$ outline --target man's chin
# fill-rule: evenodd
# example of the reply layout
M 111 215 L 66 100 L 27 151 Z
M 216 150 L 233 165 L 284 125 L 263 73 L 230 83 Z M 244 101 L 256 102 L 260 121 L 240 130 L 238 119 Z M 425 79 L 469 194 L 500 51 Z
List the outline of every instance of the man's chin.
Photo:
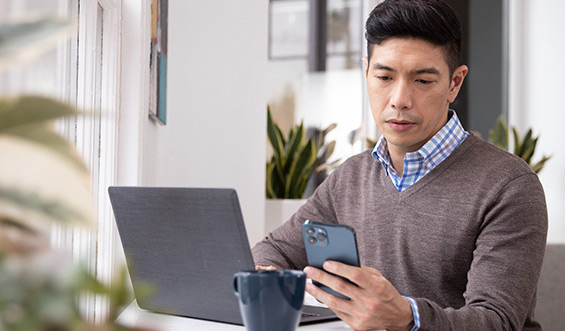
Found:
M 382 134 L 385 136 L 389 150 L 389 152 L 391 147 L 397 150 L 405 152 L 405 153 L 417 151 L 424 144 L 414 139 L 407 139 L 410 137 L 400 137 L 396 134 L 397 135 L 390 135 Z

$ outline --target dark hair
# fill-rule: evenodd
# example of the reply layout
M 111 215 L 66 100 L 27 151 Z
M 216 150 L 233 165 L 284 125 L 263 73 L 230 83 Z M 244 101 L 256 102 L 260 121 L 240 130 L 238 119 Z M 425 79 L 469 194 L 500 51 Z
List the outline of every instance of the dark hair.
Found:
M 422 39 L 436 45 L 443 47 L 451 75 L 459 64 L 462 49 L 461 24 L 455 11 L 445 2 L 438 0 L 386 0 L 373 9 L 367 20 L 365 37 L 368 43 L 368 56 L 370 60 L 374 45 L 379 45 L 384 41 L 392 37 Z

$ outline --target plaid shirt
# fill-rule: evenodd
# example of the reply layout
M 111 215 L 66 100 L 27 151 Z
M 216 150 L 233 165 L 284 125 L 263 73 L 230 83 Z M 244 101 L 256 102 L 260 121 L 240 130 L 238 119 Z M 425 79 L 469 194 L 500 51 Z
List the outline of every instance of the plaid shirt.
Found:
M 468 137 L 469 133 L 464 130 L 454 110 L 449 110 L 450 119 L 440 130 L 417 151 L 405 154 L 404 163 L 404 171 L 400 179 L 397 172 L 392 165 L 388 151 L 386 139 L 382 135 L 372 153 L 373 157 L 380 162 L 388 174 L 397 190 L 401 192 L 413 185 L 427 174 L 450 155 L 453 150 Z

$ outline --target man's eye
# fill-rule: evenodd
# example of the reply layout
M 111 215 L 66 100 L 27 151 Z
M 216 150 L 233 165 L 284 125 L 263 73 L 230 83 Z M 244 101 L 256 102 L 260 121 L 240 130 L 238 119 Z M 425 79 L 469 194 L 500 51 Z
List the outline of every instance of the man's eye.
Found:
M 378 79 L 382 81 L 387 81 L 392 79 L 391 77 L 387 76 L 377 76 L 377 80 Z
M 416 80 L 417 82 L 422 84 L 427 85 L 432 83 L 432 81 L 421 79 Z

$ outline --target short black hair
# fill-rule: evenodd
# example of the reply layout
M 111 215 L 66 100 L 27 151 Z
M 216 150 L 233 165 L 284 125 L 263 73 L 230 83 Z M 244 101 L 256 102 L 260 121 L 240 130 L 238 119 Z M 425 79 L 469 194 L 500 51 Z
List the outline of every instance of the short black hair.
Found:
M 440 0 L 386 0 L 373 9 L 366 22 L 366 30 L 365 37 L 368 43 L 367 47 L 369 60 L 370 59 L 374 45 L 379 45 L 384 41 L 390 38 L 412 38 L 421 39 L 443 47 L 451 75 L 459 65 L 462 48 L 462 33 L 461 24 L 455 11 L 446 3 Z

